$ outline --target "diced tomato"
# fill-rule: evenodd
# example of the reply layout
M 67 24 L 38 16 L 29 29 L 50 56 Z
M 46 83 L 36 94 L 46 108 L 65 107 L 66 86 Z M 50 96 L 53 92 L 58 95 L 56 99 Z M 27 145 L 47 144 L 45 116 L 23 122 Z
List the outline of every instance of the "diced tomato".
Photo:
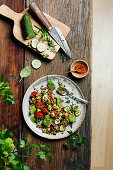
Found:
M 42 110 L 41 108 L 42 112 L 47 113 L 48 112 L 47 108 L 42 108 Z
M 43 118 L 44 117 L 42 112 L 38 112 L 34 114 L 36 115 L 35 116 L 39 118 Z
M 38 92 L 37 91 L 33 91 L 31 94 L 31 96 L 35 96 Z
M 38 101 L 36 104 L 37 109 L 38 108 L 42 108 L 46 106 L 42 103 L 43 102 Z

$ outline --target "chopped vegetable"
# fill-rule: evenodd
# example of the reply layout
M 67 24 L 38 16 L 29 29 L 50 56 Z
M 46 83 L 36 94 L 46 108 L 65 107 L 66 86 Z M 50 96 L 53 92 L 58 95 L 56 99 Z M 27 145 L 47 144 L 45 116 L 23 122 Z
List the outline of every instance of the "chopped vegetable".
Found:
M 64 95 L 66 93 L 66 89 L 62 87 L 58 87 L 57 90 L 59 94 Z
M 65 112 L 69 112 L 71 108 L 68 106 L 67 105 L 64 109 Z
M 69 115 L 69 121 L 71 122 L 75 122 L 76 121 L 76 117 L 75 117 L 74 113 L 73 113 Z
M 50 90 L 55 90 L 56 87 L 55 84 L 52 82 L 53 81 L 48 78 L 49 79 L 47 85 L 48 86 Z
M 61 108 L 63 105 L 63 101 L 59 96 L 55 97 L 57 98 L 57 106 Z
M 41 66 L 41 61 L 36 59 L 32 61 L 32 67 L 36 69 L 40 68 Z
M 33 91 L 31 94 L 31 96 L 36 96 L 36 95 L 38 92 L 37 91 Z
M 65 126 L 63 125 L 60 126 L 60 131 L 63 131 L 61 132 L 65 131 Z
M 40 42 L 41 43 L 38 43 L 36 47 L 39 52 L 43 52 L 47 49 L 46 48 L 45 44 Z
M 35 113 L 36 109 L 35 105 L 31 104 L 33 105 L 30 105 L 30 114 L 31 114 Z
M 78 109 L 75 113 L 76 116 L 78 117 L 81 113 L 80 109 L 79 111 Z
M 74 112 L 78 110 L 77 109 L 80 107 L 78 105 L 74 104 L 72 105 L 72 109 Z
M 35 38 L 31 40 L 31 47 L 36 49 L 37 45 L 39 42 L 40 41 L 36 38 Z

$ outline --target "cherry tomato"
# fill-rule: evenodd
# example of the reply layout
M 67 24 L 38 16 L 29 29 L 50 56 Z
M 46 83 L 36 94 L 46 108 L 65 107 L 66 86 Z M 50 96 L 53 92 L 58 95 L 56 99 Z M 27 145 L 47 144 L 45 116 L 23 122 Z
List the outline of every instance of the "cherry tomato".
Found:
M 36 115 L 34 116 L 41 118 L 43 118 L 44 117 L 42 112 L 38 112 L 34 114 Z
M 47 108 L 42 108 L 42 110 L 41 108 L 42 112 L 47 113 L 48 112 Z
M 33 91 L 31 94 L 31 96 L 35 96 L 38 92 L 37 91 Z

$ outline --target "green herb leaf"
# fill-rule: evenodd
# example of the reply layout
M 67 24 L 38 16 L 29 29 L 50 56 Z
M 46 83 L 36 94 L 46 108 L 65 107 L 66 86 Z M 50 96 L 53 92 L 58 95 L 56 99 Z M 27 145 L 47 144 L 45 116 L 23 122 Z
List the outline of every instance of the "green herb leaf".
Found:
M 20 140 L 20 148 L 26 147 L 25 146 L 25 141 L 21 139 Z
M 55 47 L 53 47 L 50 51 L 56 54 L 57 53 L 55 49 Z
M 70 103 L 70 100 L 67 100 L 66 103 Z
M 74 49 L 78 50 L 77 45 L 78 47 L 78 43 L 75 43 L 74 48 Z
M 41 151 L 36 154 L 39 155 L 41 159 L 43 159 L 47 161 L 46 154 L 45 156 L 45 151 Z
M 50 156 L 49 160 L 49 164 L 53 162 L 53 156 Z
M 49 57 L 49 55 L 47 54 L 43 54 L 44 59 L 45 58 Z
M 30 46 L 30 42 L 28 42 L 27 44 L 28 48 Z
M 24 67 L 21 71 L 20 74 L 20 76 L 21 78 L 19 82 L 23 79 L 22 78 L 30 76 L 31 72 L 31 67 L 29 66 Z
M 5 101 L 5 103 L 12 104 L 14 104 L 13 96 L 11 92 L 10 91 L 10 87 L 8 82 L 4 82 L 5 80 L 5 79 L 2 73 L 1 72 L 0 85 L 0 102 Z
M 34 34 L 36 35 L 40 34 L 35 30 L 33 30 Z
M 65 62 L 67 58 L 63 53 L 60 57 L 61 58 L 63 62 Z
M 54 72 L 54 70 L 51 70 L 50 74 L 53 74 Z
M 56 87 L 52 80 L 49 79 L 47 85 L 48 86 L 50 90 L 55 90 Z
M 29 142 L 32 141 L 29 137 L 24 138 Z

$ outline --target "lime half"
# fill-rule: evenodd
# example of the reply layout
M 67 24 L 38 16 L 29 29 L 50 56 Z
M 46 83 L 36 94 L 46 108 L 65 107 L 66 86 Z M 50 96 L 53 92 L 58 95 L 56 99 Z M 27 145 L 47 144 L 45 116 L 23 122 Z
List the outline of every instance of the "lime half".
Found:
M 36 48 L 38 48 L 36 49 L 40 52 L 44 52 L 46 48 L 45 44 L 41 43 L 38 43 Z
M 38 69 L 41 65 L 41 61 L 36 59 L 32 61 L 32 67 L 36 69 Z
M 33 40 L 32 38 L 31 44 L 32 48 L 35 48 L 36 50 L 36 47 L 39 42 L 39 40 L 35 38 Z

